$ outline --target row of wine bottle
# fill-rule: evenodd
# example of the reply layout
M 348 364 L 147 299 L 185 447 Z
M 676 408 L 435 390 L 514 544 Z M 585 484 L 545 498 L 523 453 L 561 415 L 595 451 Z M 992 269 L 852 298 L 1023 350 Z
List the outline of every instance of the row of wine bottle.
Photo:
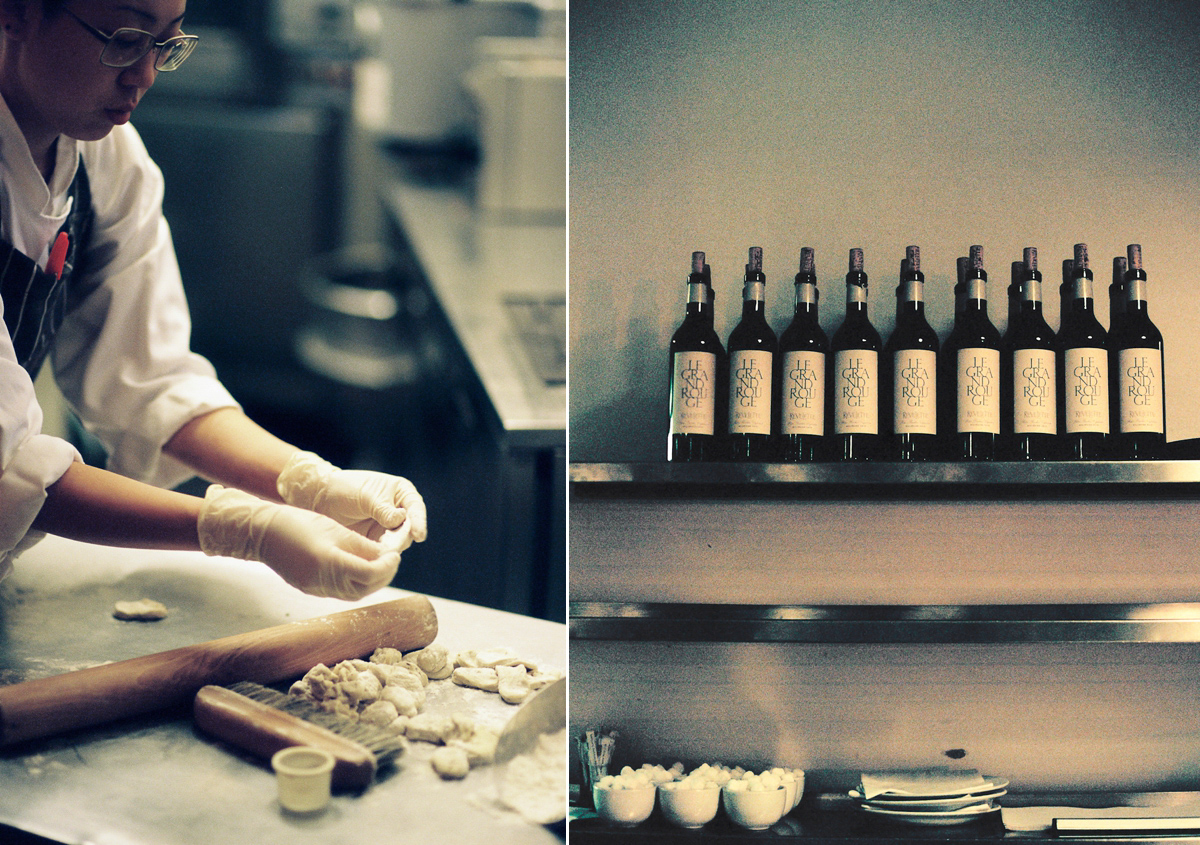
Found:
M 919 247 L 909 246 L 901 263 L 894 330 L 885 344 L 868 317 L 868 283 L 862 248 L 850 249 L 844 320 L 829 339 L 819 324 L 815 254 L 809 246 L 801 250 L 793 320 L 777 338 L 766 319 L 762 248 L 751 246 L 745 272 L 742 315 L 724 348 L 713 327 L 711 271 L 702 251 L 692 253 L 686 316 L 670 341 L 670 428 L 666 456 L 672 461 L 973 460 L 1152 460 L 1165 456 L 1165 423 L 1163 337 L 1148 315 L 1140 244 L 1128 245 L 1127 256 L 1115 258 L 1109 331 L 1094 316 L 1093 285 L 1086 244 L 1080 243 L 1063 263 L 1061 326 L 1056 334 L 1044 319 L 1036 247 L 1024 248 L 1022 260 L 1012 262 L 1007 331 L 1002 338 L 987 313 L 987 279 L 981 246 L 970 246 L 969 256 L 958 260 L 954 327 L 942 344 L 926 318 Z

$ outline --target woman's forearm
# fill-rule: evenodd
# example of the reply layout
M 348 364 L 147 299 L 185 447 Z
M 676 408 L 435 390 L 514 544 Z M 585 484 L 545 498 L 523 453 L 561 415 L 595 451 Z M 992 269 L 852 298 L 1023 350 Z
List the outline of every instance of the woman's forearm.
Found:
M 287 461 L 298 449 L 272 435 L 235 408 L 223 408 L 193 419 L 182 427 L 165 445 L 164 451 L 189 466 L 206 479 L 249 492 L 264 498 L 279 501 L 275 482 Z
M 194 550 L 199 549 L 197 526 L 201 500 L 197 497 L 157 488 L 77 461 L 47 491 L 47 498 L 32 526 L 37 530 L 85 542 L 132 547 Z

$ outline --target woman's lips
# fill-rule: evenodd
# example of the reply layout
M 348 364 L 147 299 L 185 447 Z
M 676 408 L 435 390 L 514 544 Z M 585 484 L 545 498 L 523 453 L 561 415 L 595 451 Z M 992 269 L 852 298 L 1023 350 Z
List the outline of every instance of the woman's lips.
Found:
M 105 112 L 112 122 L 119 125 L 127 123 L 130 119 L 136 104 L 128 104 L 117 107 L 105 109 Z

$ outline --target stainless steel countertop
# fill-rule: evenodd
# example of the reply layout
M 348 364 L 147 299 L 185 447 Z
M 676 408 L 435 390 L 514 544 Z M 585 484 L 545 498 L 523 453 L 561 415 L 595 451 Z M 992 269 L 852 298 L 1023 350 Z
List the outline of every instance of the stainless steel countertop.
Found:
M 517 845 L 559 842 L 556 834 L 501 810 L 494 801 L 498 770 L 479 767 L 461 781 L 441 781 L 428 766 L 432 745 L 417 742 L 362 795 L 336 795 L 327 811 L 310 819 L 287 814 L 279 805 L 270 769 L 196 733 L 188 712 L 169 712 L 25 744 L 0 752 L 0 823 L 65 843 L 185 845 L 216 843 L 454 842 Z M 49 536 L 16 556 L 14 573 L 0 584 L 0 682 L 9 683 L 43 677 L 346 609 L 353 604 L 308 596 L 293 590 L 263 566 L 183 552 L 158 552 L 98 547 Z M 452 651 L 506 645 L 553 668 L 566 669 L 567 634 L 565 625 L 432 597 L 439 623 L 438 641 Z M 426 712 L 467 712 L 479 721 L 500 727 L 517 711 L 496 696 L 445 682 L 432 682 Z M 167 619 L 152 623 L 119 622 L 110 615 L 115 600 L 154 597 L 169 607 Z M 364 605 L 405 595 L 388 587 L 358 604 Z
M 566 233 L 563 225 L 510 225 L 489 222 L 474 208 L 461 190 L 450 187 L 425 187 L 394 178 L 381 190 L 385 208 L 409 239 L 418 261 L 495 408 L 510 444 L 537 448 L 565 445 L 566 385 L 547 385 L 535 372 L 504 307 L 505 296 L 566 297 Z

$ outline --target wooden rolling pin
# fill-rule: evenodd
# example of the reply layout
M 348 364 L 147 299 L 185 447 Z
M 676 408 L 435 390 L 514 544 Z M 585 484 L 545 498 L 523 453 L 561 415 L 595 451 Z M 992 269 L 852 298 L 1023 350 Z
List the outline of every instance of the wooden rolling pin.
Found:
M 342 660 L 367 656 L 378 647 L 392 647 L 405 651 L 422 648 L 436 639 L 437 617 L 427 597 L 414 595 L 395 600 L 242 634 L 36 680 L 0 687 L 0 745 L 6 745 L 186 704 L 206 684 L 224 685 L 246 680 L 269 684 L 301 676 L 318 663 L 332 664 Z

